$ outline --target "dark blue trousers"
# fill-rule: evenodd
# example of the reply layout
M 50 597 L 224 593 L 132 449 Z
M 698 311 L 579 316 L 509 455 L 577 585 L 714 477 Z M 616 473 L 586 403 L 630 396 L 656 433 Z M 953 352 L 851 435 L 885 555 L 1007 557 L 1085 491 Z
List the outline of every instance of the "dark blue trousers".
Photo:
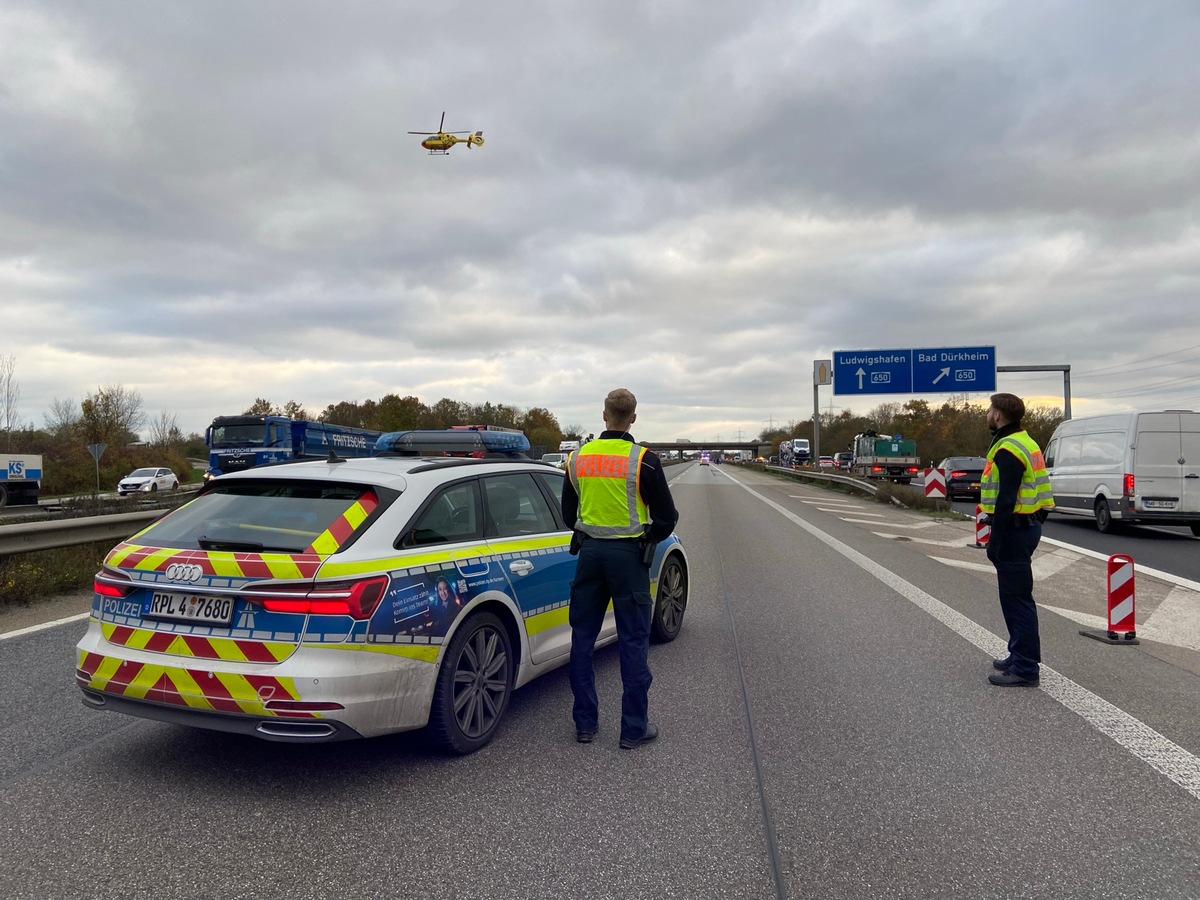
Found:
M 593 651 L 610 599 L 613 605 L 619 645 L 620 669 L 623 683 L 621 737 L 637 740 L 645 734 L 648 721 L 648 691 L 653 679 L 647 662 L 652 606 L 648 566 L 643 565 L 638 541 L 634 539 L 599 539 L 584 537 L 571 590 L 569 617 L 572 633 L 569 678 L 574 697 L 573 718 L 577 730 L 597 730 L 598 707 L 593 668 Z
M 993 529 L 989 538 L 987 553 L 997 572 L 998 592 L 1003 615 L 1009 634 L 1008 647 L 1011 673 L 1025 678 L 1038 678 L 1041 658 L 1039 629 L 1036 607 L 1033 597 L 1033 581 L 1031 557 L 1039 542 L 1042 532 L 1042 524 L 1035 519 L 1026 526 L 1009 525 L 1001 530 Z

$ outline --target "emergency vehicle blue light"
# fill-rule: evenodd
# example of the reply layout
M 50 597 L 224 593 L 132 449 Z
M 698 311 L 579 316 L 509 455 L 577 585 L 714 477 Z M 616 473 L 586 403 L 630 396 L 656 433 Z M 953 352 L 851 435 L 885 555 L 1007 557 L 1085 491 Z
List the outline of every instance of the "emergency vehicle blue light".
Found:
M 414 455 L 422 453 L 470 453 L 474 452 L 515 454 L 528 452 L 531 446 L 525 434 L 517 431 L 465 430 L 415 430 L 384 433 L 376 442 L 376 451 Z

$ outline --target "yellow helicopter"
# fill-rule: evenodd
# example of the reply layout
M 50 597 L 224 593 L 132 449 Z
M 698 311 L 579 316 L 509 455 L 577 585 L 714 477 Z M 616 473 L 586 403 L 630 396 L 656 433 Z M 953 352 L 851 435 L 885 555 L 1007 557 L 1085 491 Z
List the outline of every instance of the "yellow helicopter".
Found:
M 467 131 L 447 133 L 443 131 L 445 112 L 443 111 L 438 133 L 422 132 L 408 132 L 409 134 L 428 135 L 426 139 L 421 142 L 421 146 L 429 151 L 429 155 L 447 155 L 450 149 L 459 142 L 465 142 L 469 149 L 473 146 L 482 146 L 484 142 L 481 131 L 471 132 Z M 468 137 L 457 137 L 464 134 Z

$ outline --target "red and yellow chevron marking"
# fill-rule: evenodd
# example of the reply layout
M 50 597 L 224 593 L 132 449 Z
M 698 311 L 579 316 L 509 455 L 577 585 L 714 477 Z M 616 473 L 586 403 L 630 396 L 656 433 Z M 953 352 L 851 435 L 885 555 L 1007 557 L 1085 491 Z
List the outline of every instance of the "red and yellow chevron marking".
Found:
M 300 554 L 232 552 L 145 547 L 124 541 L 113 549 L 104 560 L 106 565 L 127 570 L 148 572 L 163 571 L 174 563 L 198 564 L 206 575 L 221 577 L 254 579 L 271 578 L 290 580 L 312 579 L 323 561 L 323 556 L 307 551 Z
M 295 650 L 296 643 L 251 641 L 183 634 L 123 626 L 101 621 L 100 625 L 104 638 L 110 643 L 135 649 L 165 653 L 177 656 L 231 661 L 275 664 L 284 660 Z
M 292 718 L 320 718 L 319 714 L 307 711 L 279 711 L 267 709 L 264 704 L 269 700 L 299 700 L 293 679 L 256 675 L 240 675 L 126 661 L 80 650 L 76 678 L 80 685 L 94 690 L 134 699 L 186 707 L 198 710 Z
M 367 491 L 356 501 L 318 537 L 307 547 L 307 552 L 314 553 L 324 556 L 334 553 L 354 532 L 378 505 L 378 499 L 374 491 Z

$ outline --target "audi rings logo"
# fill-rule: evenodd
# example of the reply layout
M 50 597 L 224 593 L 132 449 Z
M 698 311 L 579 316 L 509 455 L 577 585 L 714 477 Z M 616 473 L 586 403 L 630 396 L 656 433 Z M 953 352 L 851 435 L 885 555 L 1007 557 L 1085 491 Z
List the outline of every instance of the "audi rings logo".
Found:
M 168 580 L 187 583 L 193 583 L 199 581 L 203 574 L 201 566 L 194 564 L 171 564 L 166 570 L 165 575 Z

